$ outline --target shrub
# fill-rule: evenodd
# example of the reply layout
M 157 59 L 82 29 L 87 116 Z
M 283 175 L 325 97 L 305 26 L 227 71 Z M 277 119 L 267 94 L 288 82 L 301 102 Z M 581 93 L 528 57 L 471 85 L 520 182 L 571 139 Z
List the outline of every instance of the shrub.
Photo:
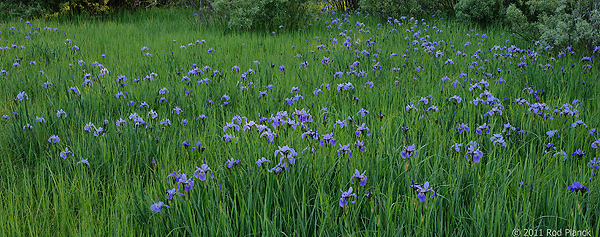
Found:
M 505 12 L 503 6 L 503 0 L 461 0 L 455 5 L 454 9 L 456 13 L 457 18 L 474 22 L 482 24 L 488 24 L 493 22 L 497 19 L 504 17 Z
M 22 2 L 14 1 L 7 1 L 5 2 L 0 2 L 0 19 L 19 18 L 23 18 L 27 19 L 36 17 L 44 14 L 45 10 L 40 4 L 36 3 L 31 5 L 27 5 Z
M 512 32 L 518 35 L 527 40 L 531 40 L 535 39 L 540 35 L 537 35 L 537 26 L 534 22 L 530 22 L 522 11 L 518 8 L 517 8 L 515 4 L 511 4 L 506 11 L 506 23 L 508 23 Z
M 550 46 L 559 47 L 570 45 L 579 45 L 591 49 L 596 45 L 600 44 L 600 13 L 598 8 L 600 5 L 600 0 L 580 0 L 576 1 L 558 0 L 530 0 L 521 5 L 511 4 L 506 10 L 506 20 L 513 32 L 527 39 L 535 39 L 539 37 L 540 47 Z
M 28 19 L 42 17 L 54 17 L 60 15 L 68 14 L 89 13 L 90 15 L 105 14 L 110 8 L 108 4 L 109 0 L 74 0 L 70 1 L 50 0 L 12 0 L 8 1 L 4 1 L 0 3 L 0 16 L 5 17 L 12 17 Z
M 309 13 L 309 8 L 307 7 L 311 1 L 305 0 L 240 0 L 236 1 L 222 0 L 217 0 L 209 3 L 204 7 L 212 8 L 217 15 L 223 16 L 227 22 L 227 27 L 231 29 L 240 30 L 250 30 L 263 29 L 272 30 L 281 26 L 290 29 L 296 29 L 302 22 L 306 20 Z

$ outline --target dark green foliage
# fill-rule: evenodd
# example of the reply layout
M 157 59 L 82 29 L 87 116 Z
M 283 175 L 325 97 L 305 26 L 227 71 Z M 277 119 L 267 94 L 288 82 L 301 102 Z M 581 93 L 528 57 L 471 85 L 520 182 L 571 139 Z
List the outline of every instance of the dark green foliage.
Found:
M 459 19 L 468 20 L 479 23 L 488 24 L 503 16 L 504 11 L 502 6 L 503 0 L 462 0 L 457 3 L 454 8 L 456 15 Z
M 31 18 L 33 17 L 42 15 L 46 10 L 38 3 L 32 3 L 28 5 L 29 1 L 0 1 L 0 19 L 7 19 L 13 17 Z
M 108 5 L 109 0 L 73 0 L 69 1 L 51 0 L 11 0 L 9 1 L 4 1 L 0 2 L 0 16 L 6 19 L 8 17 L 30 19 L 45 17 L 47 18 L 61 15 L 87 13 L 91 15 L 99 15 L 107 13 L 111 7 Z
M 594 46 L 600 44 L 600 1 L 596 0 L 580 0 L 576 1 L 556 0 L 529 0 L 520 5 L 516 4 L 511 4 L 506 10 L 506 20 L 512 31 L 528 39 L 539 39 L 541 47 L 550 46 L 559 46 L 578 45 L 590 49 Z
M 527 40 L 540 40 L 540 47 L 550 46 L 563 47 L 570 45 L 579 46 L 591 49 L 600 43 L 600 23 L 599 0 L 575 0 L 571 1 L 563 0 L 461 0 L 454 8 L 456 15 L 460 20 L 474 22 L 484 26 L 494 23 L 505 23 L 512 32 Z
M 285 0 L 243 0 L 237 1 L 221 0 L 217 0 L 211 3 L 211 6 L 218 15 L 226 16 L 227 27 L 231 29 L 240 30 L 250 30 L 263 29 L 272 30 L 281 26 L 291 29 L 295 29 L 307 18 L 309 9 L 307 4 L 311 1 L 303 0 L 299 1 Z

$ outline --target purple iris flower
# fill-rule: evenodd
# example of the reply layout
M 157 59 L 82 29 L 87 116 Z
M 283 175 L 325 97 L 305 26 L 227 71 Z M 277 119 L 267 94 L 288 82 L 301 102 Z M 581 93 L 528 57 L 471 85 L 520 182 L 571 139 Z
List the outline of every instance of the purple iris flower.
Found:
M 206 116 L 206 115 L 202 114 L 200 115 L 195 119 L 197 120 L 201 119 L 204 120 L 209 118 Z
M 214 175 L 212 170 L 208 165 L 204 164 L 200 167 L 202 168 L 197 167 L 197 169 L 194 174 L 196 178 L 200 179 L 198 180 L 205 181 L 206 179 L 206 174 L 209 170 L 211 174 L 210 175 L 211 178 L 214 178 Z
M 84 126 L 84 130 L 88 132 L 92 132 L 92 130 L 96 128 L 93 123 L 90 122 Z
M 292 93 L 299 93 L 300 92 L 300 88 L 298 87 L 292 87 L 291 91 L 289 92 Z
M 175 107 L 172 111 L 172 115 L 174 113 L 178 114 L 183 113 L 182 109 L 178 107 Z
M 291 155 L 287 156 L 284 156 L 280 157 L 280 163 L 277 165 L 286 169 L 288 168 L 288 164 L 287 164 L 288 162 L 290 166 L 294 164 L 295 162 L 295 156 Z M 287 159 L 287 163 L 285 162 Z
M 282 168 L 282 164 L 278 164 L 277 166 L 273 167 L 273 168 L 268 170 L 269 173 L 280 174 L 283 170 L 285 168 Z
M 156 203 L 152 205 L 151 206 L 151 210 L 156 212 L 158 213 L 160 212 L 162 207 L 165 206 L 165 207 L 170 208 L 167 204 L 166 206 L 163 202 L 159 202 L 157 203 Z
M 60 118 L 62 114 L 63 115 L 64 115 L 65 119 L 67 116 L 67 115 L 65 111 L 61 109 L 62 110 L 58 110 L 57 113 L 57 117 Z
M 588 166 L 589 167 L 592 169 L 592 172 L 599 169 L 600 168 L 599 164 L 600 166 L 600 159 L 596 157 L 595 158 L 589 161 Z
M 384 115 L 380 109 L 378 116 L 380 119 L 381 120 L 384 118 L 385 114 Z
M 354 203 L 356 202 L 357 195 L 353 193 L 352 192 L 352 188 L 351 186 L 347 192 L 345 192 L 341 190 L 339 190 L 343 192 L 342 193 L 339 203 L 340 207 L 342 207 L 342 208 L 346 206 L 350 197 L 354 197 L 354 201 L 351 202 Z
M 274 143 L 274 140 L 277 135 L 276 133 L 267 128 L 268 129 L 260 134 L 260 138 L 264 138 L 269 141 L 269 142 Z
M 186 175 L 182 173 L 181 175 L 180 173 L 179 179 L 177 185 L 177 190 L 179 190 L 179 184 L 183 184 L 184 188 L 184 191 L 187 192 L 191 191 L 193 187 L 194 183 L 192 179 L 193 178 L 187 179 Z
M 460 153 L 461 146 L 464 144 L 455 143 L 455 144 L 450 147 L 454 150 L 454 151 L 458 153 L 459 151 Z
M 236 124 L 232 122 L 231 123 L 227 122 L 226 121 L 226 125 L 227 126 L 223 127 L 223 129 L 225 133 L 227 129 L 230 128 L 235 128 L 236 131 L 239 131 L 240 130 L 240 126 L 239 126 Z
M 188 148 L 186 147 L 190 146 L 189 140 L 187 140 L 183 142 L 180 144 L 180 147 Z
M 259 91 L 259 96 L 258 98 L 264 97 L 268 98 L 269 96 L 266 90 L 264 91 Z
M 490 137 L 491 142 L 495 145 L 496 144 L 498 144 L 504 147 L 508 146 L 504 139 L 501 133 L 497 133 L 499 134 L 493 134 L 492 137 Z
M 56 135 L 51 135 L 49 139 L 48 140 L 49 143 L 56 143 L 60 142 L 60 138 Z
M 483 153 L 479 148 L 479 146 L 476 141 L 470 141 L 467 147 L 467 154 L 466 152 L 465 157 L 469 162 L 469 155 L 471 155 L 473 159 L 474 162 L 479 163 L 483 155 Z
M 577 193 L 578 191 L 582 194 L 590 190 L 579 182 L 576 182 L 572 185 L 567 187 L 567 189 L 571 190 L 573 192 Z
M 337 151 L 338 156 L 340 156 L 340 154 L 345 154 L 349 153 L 350 157 L 352 157 L 352 152 L 350 148 L 350 144 L 345 145 L 339 144 L 337 144 L 341 147 Z
M 315 88 L 315 90 L 313 92 L 314 95 L 318 95 L 319 93 L 323 93 L 323 91 L 321 89 L 317 88 Z
M 282 125 L 283 124 L 287 124 L 289 126 L 287 127 L 291 127 L 295 130 L 298 125 L 300 125 L 300 122 L 297 121 L 290 118 L 289 117 L 287 121 L 283 121 Z
M 479 135 L 481 135 L 484 130 L 486 134 L 490 134 L 490 130 L 488 129 L 492 126 L 486 123 L 485 123 L 481 125 L 476 128 L 476 133 Z
M 226 134 L 220 139 L 223 140 L 226 142 L 231 142 L 229 141 L 236 143 L 237 143 L 238 139 L 238 137 L 234 137 L 234 136 L 230 134 Z
M 266 159 L 267 158 L 261 157 L 263 158 L 258 159 L 256 162 L 259 168 L 262 164 L 263 164 L 267 162 L 270 163 L 271 163 L 271 161 Z
M 361 174 L 356 168 L 355 173 L 351 178 L 351 183 L 354 184 L 353 180 L 355 179 L 353 178 L 358 178 L 360 181 L 360 186 L 362 186 L 366 185 L 367 180 L 367 176 L 365 175 L 366 171 L 366 170 Z
M 379 64 L 379 62 L 377 62 L 373 65 L 372 69 L 373 67 L 373 70 L 381 70 L 382 68 Z
M 552 130 L 547 132 L 546 131 L 546 135 L 549 137 L 553 137 L 558 131 L 559 130 Z
M 510 130 L 514 131 L 517 129 L 509 123 L 506 124 L 504 124 L 503 127 L 502 133 L 509 132 L 510 132 Z
M 301 134 L 302 139 L 304 139 L 308 137 L 312 138 L 316 140 L 319 140 L 319 133 L 315 131 L 311 130 L 309 130 Z
M 600 146 L 600 139 L 597 140 L 592 142 L 591 147 L 595 149 L 598 149 Z
M 562 149 L 561 151 L 557 152 L 553 155 L 553 157 L 560 156 L 564 157 L 563 158 L 563 160 L 564 162 L 567 158 L 567 156 L 566 151 L 565 153 Z
M 178 183 L 180 180 L 180 178 L 181 174 L 177 173 L 180 171 L 176 172 L 173 169 L 173 172 L 169 174 L 168 174 L 166 178 L 167 182 L 169 182 L 169 177 L 173 177 L 173 181 Z
M 176 194 L 180 195 L 184 195 L 183 193 L 177 192 L 179 191 L 175 188 L 171 189 L 166 191 L 166 199 L 169 200 L 173 199 L 173 196 Z
M 413 188 L 417 187 L 416 191 L 418 192 L 418 197 L 421 202 L 422 202 L 426 201 L 428 197 L 425 195 L 429 192 L 430 192 L 434 193 L 428 198 L 432 198 L 435 197 L 436 193 L 434 190 L 429 187 L 429 182 L 425 182 L 422 186 L 418 184 L 414 183 L 416 184 L 411 185 L 411 187 L 414 186 Z
M 455 131 L 459 132 L 459 134 L 466 131 L 469 131 L 469 127 L 468 124 L 460 123 L 455 129 Z
M 365 123 L 361 123 L 363 124 L 360 126 L 357 125 L 357 129 L 355 133 L 358 137 L 360 137 L 362 133 L 362 132 L 366 130 L 366 135 L 369 136 L 371 135 L 370 130 L 368 127 L 366 127 Z
M 363 141 L 357 140 L 357 142 L 353 144 L 353 147 L 356 146 L 358 147 L 360 152 L 366 152 L 366 146 L 365 146 Z
M 329 133 L 331 134 L 325 134 L 322 136 L 322 140 L 320 141 L 320 145 L 322 146 L 325 144 L 323 143 L 328 144 L 335 145 L 336 143 L 336 139 L 333 138 L 333 133 Z
M 90 166 L 90 164 L 87 159 L 85 159 L 81 158 L 83 159 L 75 164 L 78 165 L 81 163 L 82 164 L 88 165 L 89 168 Z
M 227 165 L 227 168 L 231 169 L 231 168 L 240 164 L 241 157 L 239 157 L 236 161 L 234 158 L 230 158 L 225 164 Z
M 361 108 L 357 114 L 357 117 L 360 113 L 361 117 L 365 117 L 366 114 L 369 114 L 369 111 L 365 110 L 367 109 Z M 356 96 L 355 99 L 357 99 Z
M 412 104 L 410 104 L 406 106 L 406 111 L 408 112 L 412 110 L 418 111 L 418 109 Z
M 414 144 L 411 145 L 405 148 L 401 153 L 400 156 L 404 159 L 405 159 L 409 157 L 414 155 L 415 158 L 417 158 L 417 152 Z
M 555 145 L 551 143 L 548 143 L 544 145 L 547 151 L 551 151 L 550 150 L 554 151 L 555 149 Z
M 585 153 L 585 152 L 580 149 L 577 149 L 576 151 L 571 154 L 574 156 L 578 156 L 580 159 L 583 155 L 584 158 L 586 154 Z
M 27 94 L 23 91 L 19 93 L 18 92 L 17 99 L 21 101 L 25 99 L 27 99 L 28 101 L 29 98 Z
M 293 157 L 297 156 L 297 152 L 292 148 L 290 148 L 290 147 L 286 145 L 282 147 L 280 146 L 278 146 L 279 150 L 278 148 L 274 153 L 274 156 L 278 156 L 276 155 L 279 154 L 283 155 L 281 156 L 286 158 Z
M 347 126 L 347 120 L 342 120 L 344 121 L 337 120 L 333 127 L 334 127 L 335 129 L 336 125 L 340 127 L 341 130 L 344 126 Z
M 295 116 L 293 117 L 299 119 L 300 122 L 312 122 L 313 120 L 312 115 L 309 114 L 310 110 L 307 111 L 303 108 L 304 109 L 300 110 L 295 109 L 295 112 L 291 115 Z
M 586 127 L 586 128 L 588 127 L 582 120 L 579 120 L 575 121 L 573 124 L 572 122 L 572 127 L 574 128 L 580 125 L 582 125 Z
M 70 149 L 66 148 L 65 147 L 64 151 L 61 151 L 60 153 L 60 157 L 64 158 L 62 159 L 67 159 L 67 155 L 70 154 L 73 156 L 72 152 L 68 150 Z
M 452 102 L 454 99 L 455 104 L 457 104 L 461 102 L 462 100 L 462 98 L 456 95 L 453 96 L 449 98 L 448 99 L 449 102 Z
M 251 128 L 255 126 L 258 124 L 254 121 L 247 121 L 245 125 L 243 126 L 242 130 L 245 131 L 249 129 L 253 129 Z
M 193 148 L 192 146 L 192 152 L 193 152 L 197 149 L 202 152 L 207 148 L 205 147 L 203 147 L 201 142 L 199 141 L 198 140 L 196 144 Z

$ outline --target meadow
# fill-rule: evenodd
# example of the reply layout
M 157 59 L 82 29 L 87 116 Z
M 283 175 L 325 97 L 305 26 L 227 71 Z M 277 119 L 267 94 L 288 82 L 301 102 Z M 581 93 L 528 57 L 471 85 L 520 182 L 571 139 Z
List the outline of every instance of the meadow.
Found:
M 154 9 L 101 20 L 12 20 L 0 23 L 0 178 L 0 236 L 233 236 L 515 236 L 547 236 L 547 229 L 590 231 L 593 237 L 600 234 L 599 156 L 600 96 L 600 46 L 593 50 L 545 47 L 521 39 L 497 25 L 483 28 L 436 16 L 382 20 L 362 13 L 339 13 L 324 11 L 300 29 L 275 28 L 270 32 L 234 32 L 215 27 L 192 28 L 175 12 Z

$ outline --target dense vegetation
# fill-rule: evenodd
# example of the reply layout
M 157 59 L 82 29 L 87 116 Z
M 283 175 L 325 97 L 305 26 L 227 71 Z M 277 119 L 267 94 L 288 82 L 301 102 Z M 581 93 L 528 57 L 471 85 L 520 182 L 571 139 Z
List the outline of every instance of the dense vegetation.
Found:
M 355 11 L 316 10 L 307 5 L 268 5 L 274 1 L 258 2 L 282 11 L 289 7 L 305 7 L 306 12 L 278 17 L 305 17 L 290 24 L 260 24 L 265 10 L 238 12 L 232 3 L 206 11 L 200 8 L 174 10 L 154 8 L 96 18 L 77 15 L 64 18 L 13 19 L 0 24 L 0 150 L 0 216 L 0 236 L 112 235 L 119 236 L 310 235 L 507 236 L 528 234 L 525 229 L 548 230 L 577 230 L 600 234 L 600 196 L 598 191 L 600 104 L 599 46 L 547 46 L 510 31 L 512 26 L 469 24 L 434 10 L 442 6 L 458 10 L 463 5 L 439 1 L 439 5 L 420 5 L 428 11 L 401 10 L 391 17 L 368 10 Z M 252 25 L 240 28 L 230 21 L 236 18 Z M 340 7 L 368 5 L 367 0 Z M 181 16 L 189 16 L 191 24 L 182 24 Z M 226 14 L 207 16 L 222 8 Z M 472 19 L 476 14 L 462 11 Z
M 263 31 L 282 25 L 291 28 L 297 28 L 305 23 L 309 16 L 313 15 L 314 6 L 328 7 L 340 11 L 349 11 L 361 10 L 384 19 L 390 17 L 397 19 L 404 15 L 422 18 L 432 13 L 445 16 L 455 16 L 464 23 L 476 23 L 484 27 L 491 25 L 506 25 L 511 33 L 515 33 L 524 39 L 535 41 L 539 49 L 547 46 L 558 47 L 566 47 L 572 45 L 590 50 L 596 45 L 600 44 L 600 0 L 382 0 L 337 0 L 325 1 L 303 0 L 299 1 L 281 0 L 160 0 L 149 1 L 135 0 L 116 1 L 106 0 L 77 0 L 67 1 L 45 0 L 9 0 L 0 3 L 0 17 L 12 17 L 29 19 L 42 17 L 46 18 L 67 17 L 78 15 L 107 16 L 123 10 L 133 11 L 153 7 L 163 7 L 182 10 L 193 14 L 180 14 L 181 17 L 196 25 L 219 24 L 222 28 L 241 30 Z

